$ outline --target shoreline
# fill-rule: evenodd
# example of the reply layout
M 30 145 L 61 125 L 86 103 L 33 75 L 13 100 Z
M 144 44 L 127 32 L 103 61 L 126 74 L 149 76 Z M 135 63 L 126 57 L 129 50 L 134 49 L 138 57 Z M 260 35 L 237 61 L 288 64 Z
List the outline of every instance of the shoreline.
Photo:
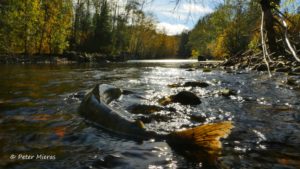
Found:
M 98 53 L 92 53 L 78 52 L 70 51 L 62 54 L 36 54 L 32 55 L 18 54 L 0 54 L 0 64 L 67 64 L 94 63 L 102 63 L 117 62 L 121 62 L 125 61 L 125 57 L 121 55 L 112 56 L 104 54 Z
M 81 52 L 69 51 L 62 54 L 37 54 L 29 56 L 22 54 L 0 54 L 0 64 L 8 65 L 27 64 L 54 64 L 58 65 L 63 64 L 77 64 L 94 63 L 96 64 L 116 62 L 129 63 L 182 63 L 181 68 L 203 68 L 203 67 L 211 69 L 218 67 L 225 70 L 248 70 L 268 72 L 268 68 L 263 60 L 263 57 L 259 55 L 249 55 L 237 57 L 232 57 L 226 60 L 213 60 L 199 61 L 196 59 L 169 58 L 159 59 L 130 59 L 129 55 L 122 54 L 114 56 L 104 54 L 96 53 L 87 53 Z M 300 62 L 295 61 L 282 57 L 270 63 L 269 64 L 270 72 L 280 72 L 298 75 L 300 75 Z M 186 64 L 197 64 L 192 67 Z

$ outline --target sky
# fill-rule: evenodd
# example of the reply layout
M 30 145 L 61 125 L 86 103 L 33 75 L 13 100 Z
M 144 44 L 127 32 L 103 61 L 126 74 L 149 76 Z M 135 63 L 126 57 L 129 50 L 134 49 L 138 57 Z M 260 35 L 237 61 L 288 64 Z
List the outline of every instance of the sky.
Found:
M 180 33 L 185 30 L 192 30 L 200 18 L 214 11 L 219 4 L 224 2 L 224 0 L 180 0 L 180 4 L 176 5 L 176 0 L 142 0 L 146 1 L 143 7 L 143 11 L 146 13 L 152 14 L 157 22 L 157 30 L 165 33 L 169 35 L 175 35 Z M 295 9 L 299 6 L 300 0 L 294 0 L 291 5 L 295 5 Z M 123 3 L 130 0 L 116 0 Z
M 190 30 L 194 28 L 199 19 L 208 14 L 214 11 L 214 10 L 219 4 L 224 2 L 224 0 L 180 0 L 180 2 L 176 7 L 176 0 L 145 0 L 147 1 L 142 9 L 147 13 L 152 13 L 158 22 L 157 27 L 157 31 L 162 31 L 169 35 L 175 35 L 180 33 L 185 30 Z M 286 4 L 287 0 L 282 2 L 281 6 L 283 11 L 286 8 L 295 12 L 297 11 L 297 8 L 299 8 L 300 0 L 294 0 L 288 3 L 289 5 Z
M 146 13 L 150 13 L 154 15 L 154 17 L 158 23 L 157 28 L 158 31 L 163 31 L 169 35 L 175 35 L 180 33 L 185 30 L 191 30 L 195 26 L 199 19 L 209 13 L 213 12 L 219 1 L 205 0 L 198 0 L 197 2 L 185 0 L 181 0 L 180 4 L 176 5 L 175 0 L 152 0 L 152 1 L 144 5 L 143 9 Z

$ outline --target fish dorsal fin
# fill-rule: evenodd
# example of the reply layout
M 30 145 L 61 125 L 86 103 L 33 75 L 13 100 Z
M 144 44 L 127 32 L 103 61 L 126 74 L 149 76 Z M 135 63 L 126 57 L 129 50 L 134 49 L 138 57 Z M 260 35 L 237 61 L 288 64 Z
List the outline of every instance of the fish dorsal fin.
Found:
M 145 127 L 144 123 L 140 120 L 136 120 L 135 122 L 137 126 L 141 128 L 145 128 Z

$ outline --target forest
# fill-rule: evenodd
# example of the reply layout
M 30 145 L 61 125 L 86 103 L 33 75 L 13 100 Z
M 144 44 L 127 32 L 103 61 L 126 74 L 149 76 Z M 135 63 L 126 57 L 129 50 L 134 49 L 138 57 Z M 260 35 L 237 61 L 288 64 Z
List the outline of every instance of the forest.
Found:
M 188 45 L 193 55 L 211 55 L 217 57 L 226 58 L 243 53 L 248 50 L 254 50 L 252 51 L 262 50 L 261 46 L 261 25 L 263 25 L 265 34 L 269 48 L 272 52 L 270 53 L 277 52 L 278 55 L 285 50 L 281 42 L 284 37 L 285 28 L 280 21 L 287 20 L 287 31 L 289 36 L 290 37 L 299 50 L 300 35 L 299 37 L 300 27 L 300 7 L 297 1 L 282 1 L 282 2 L 275 0 L 263 0 L 259 1 L 255 0 L 248 1 L 236 0 L 231 1 L 225 1 L 224 4 L 219 5 L 214 12 L 200 19 L 194 29 L 189 34 L 189 38 Z M 262 24 L 261 20 L 262 13 L 265 13 L 264 8 L 269 12 L 264 19 L 266 24 Z
M 125 7 L 120 7 L 116 1 L 98 0 L 55 0 L 51 1 L 29 0 L 20 1 L 18 0 L 1 0 L 0 5 L 0 53 L 19 53 L 28 55 L 37 54 L 60 54 L 66 51 L 76 51 L 92 53 L 100 53 L 112 55 L 117 55 L 121 53 L 128 53 L 139 58 L 156 58 L 166 56 L 176 56 L 176 51 L 178 44 L 178 37 L 165 35 L 164 32 L 155 32 L 155 21 L 152 17 L 145 14 L 142 10 L 141 3 L 137 1 L 128 1 Z
M 164 32 L 159 32 L 156 28 L 157 22 L 154 16 L 143 11 L 143 6 L 146 1 L 136 0 L 129 0 L 122 6 L 117 1 L 99 0 L 54 0 L 50 1 L 32 0 L 1 0 L 0 5 L 0 53 L 11 54 L 39 55 L 44 54 L 61 54 L 67 51 L 71 51 L 91 53 L 99 53 L 113 56 L 127 54 L 132 59 L 140 59 L 145 58 L 149 59 L 160 58 L 185 58 L 203 56 L 208 56 L 220 59 L 228 58 L 242 53 L 248 50 L 257 51 L 261 51 L 261 17 L 263 6 L 262 1 L 254 0 L 247 1 L 237 0 L 226 0 L 218 5 L 212 12 L 199 19 L 195 27 L 191 30 L 184 31 L 181 35 L 169 36 Z M 294 0 L 281 2 L 277 0 L 266 0 L 270 16 L 265 18 L 266 22 L 266 37 L 266 41 L 272 54 L 276 50 L 278 56 L 286 51 L 286 47 L 279 41 L 283 41 L 285 33 L 285 28 L 280 22 L 283 18 L 286 20 L 288 37 L 293 44 L 295 48 L 299 49 L 300 32 L 300 10 L 298 2 Z M 184 1 L 178 1 L 178 5 Z

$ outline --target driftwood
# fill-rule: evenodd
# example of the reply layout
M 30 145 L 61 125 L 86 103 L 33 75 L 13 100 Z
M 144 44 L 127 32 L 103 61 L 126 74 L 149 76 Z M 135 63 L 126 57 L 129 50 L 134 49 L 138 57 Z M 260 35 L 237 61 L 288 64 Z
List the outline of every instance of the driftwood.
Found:
M 264 35 L 264 12 L 262 11 L 261 27 L 261 40 L 263 52 L 264 61 L 267 66 L 268 71 L 270 78 L 272 75 L 270 69 L 269 62 L 267 61 L 267 57 L 268 57 L 270 61 L 270 58 L 268 52 L 266 43 Z

